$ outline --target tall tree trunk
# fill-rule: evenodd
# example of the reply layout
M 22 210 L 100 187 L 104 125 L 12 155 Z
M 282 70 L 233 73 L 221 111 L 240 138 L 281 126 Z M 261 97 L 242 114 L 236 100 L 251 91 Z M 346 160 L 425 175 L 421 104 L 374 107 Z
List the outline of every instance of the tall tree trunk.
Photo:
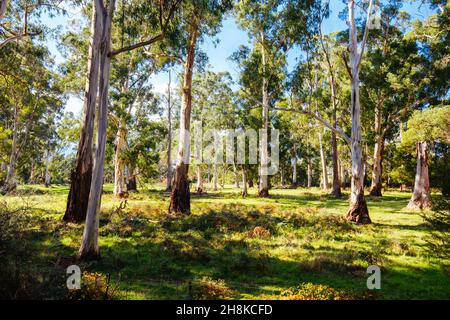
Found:
M 35 183 L 36 173 L 36 161 L 34 157 L 31 160 L 31 166 L 29 182 L 30 184 L 34 184 Z M 0 168 L 0 172 L 2 171 Z
M 323 133 L 319 132 L 319 137 L 320 151 L 322 170 L 322 186 L 323 190 L 328 190 L 328 175 L 327 168 L 326 157 L 322 139 L 322 134 Z
M 240 188 L 239 180 L 239 176 L 238 171 L 235 164 L 233 162 L 233 169 L 235 184 L 235 188 Z
M 414 188 L 412 196 L 408 204 L 407 209 L 428 209 L 432 207 L 430 192 L 429 178 L 428 159 L 428 142 L 418 142 L 416 145 L 417 160 L 415 180 Z
M 196 166 L 196 170 L 197 182 L 196 191 L 198 194 L 202 194 L 203 192 L 203 182 L 201 170 L 200 164 Z
M 137 181 L 136 174 L 137 176 L 136 168 L 130 166 L 129 169 L 129 174 L 127 184 L 127 190 L 128 192 L 133 191 L 137 191 Z
M 225 164 L 223 164 L 222 167 L 221 183 L 221 189 L 224 189 L 225 184 L 226 170 Z
M 114 196 L 122 197 L 125 192 L 125 162 L 123 158 L 123 154 L 126 149 L 126 138 L 127 134 L 126 129 L 126 125 L 122 119 L 120 119 L 118 129 L 116 135 L 116 148 L 114 158 L 115 169 L 114 180 Z
M 168 191 L 172 189 L 172 177 L 171 158 L 172 136 L 172 121 L 171 119 L 172 115 L 171 94 L 171 73 L 169 69 L 168 95 L 167 101 L 168 103 L 168 140 L 167 161 L 167 168 L 166 187 L 166 191 Z
M 214 162 L 213 167 L 213 190 L 216 191 L 218 190 L 217 183 L 217 174 L 218 176 L 217 168 L 217 164 L 218 163 Z
M 352 178 L 351 187 L 350 206 L 346 216 L 347 220 L 356 222 L 358 224 L 366 224 L 371 223 L 367 206 L 364 196 L 364 171 L 362 159 L 361 136 L 361 112 L 360 103 L 359 80 L 359 66 L 364 49 L 358 54 L 358 44 L 355 17 L 355 0 L 348 0 L 350 28 L 349 35 L 350 42 L 349 46 L 350 56 L 351 80 L 351 117 L 352 121 L 351 136 Z M 372 1 L 369 6 L 369 12 L 371 11 Z
M 280 178 L 281 186 L 283 187 L 285 184 L 285 180 L 284 171 L 282 167 L 280 169 Z
M 177 212 L 186 214 L 190 214 L 190 194 L 188 176 L 190 152 L 190 138 L 189 134 L 192 103 L 192 80 L 195 54 L 197 41 L 198 29 L 198 25 L 195 17 L 194 16 L 189 34 L 189 40 L 184 70 L 184 74 L 182 94 L 182 102 L 180 116 L 180 133 L 177 164 L 175 175 L 175 179 L 173 188 L 171 194 L 171 199 L 169 208 L 169 212 Z
M 0 23 L 3 18 L 6 12 L 7 7 L 8 3 L 8 0 L 0 0 Z
M 92 155 L 94 128 L 95 109 L 97 97 L 99 68 L 99 55 L 103 24 L 101 13 L 98 8 L 94 5 L 92 10 L 91 31 L 91 37 L 89 49 L 89 57 L 83 109 L 84 115 L 84 120 L 81 128 L 80 139 L 77 152 L 75 168 L 71 171 L 71 182 L 65 214 L 63 220 L 67 222 L 81 222 L 85 220 L 89 197 L 92 175 L 93 160 Z
M 311 188 L 312 186 L 312 166 L 311 159 L 308 158 L 307 163 L 307 188 Z
M 245 197 L 248 195 L 247 182 L 247 171 L 245 167 L 243 167 L 242 172 L 242 183 L 243 185 L 242 196 Z
M 268 140 L 269 118 L 269 103 L 268 82 L 266 72 L 266 54 L 264 46 L 265 42 L 264 33 L 262 36 L 261 46 L 262 66 L 263 70 L 262 89 L 262 122 L 263 120 L 262 128 L 265 132 L 260 139 L 260 153 L 261 157 L 260 172 L 259 197 L 269 197 L 268 170 L 268 164 L 269 160 L 268 153 Z
M 107 126 L 108 104 L 108 95 L 111 59 L 108 55 L 110 51 L 111 41 L 111 26 L 115 4 L 115 0 L 110 0 L 108 8 L 97 6 L 97 11 L 101 9 L 102 19 L 102 32 L 100 52 L 100 68 L 99 91 L 99 106 L 97 130 L 97 146 L 91 184 L 85 225 L 82 242 L 78 254 L 78 258 L 95 258 L 99 257 L 98 235 L 99 220 L 101 201 L 102 188 L 104 175 L 104 166 Z M 96 4 L 101 1 L 97 0 Z
M 297 186 L 298 185 L 297 176 L 297 147 L 295 143 L 294 143 L 291 154 L 292 158 L 292 184 L 293 186 Z
M 373 165 L 371 186 L 370 193 L 371 196 L 382 196 L 382 164 L 384 145 L 384 137 L 381 132 L 382 131 L 381 124 L 381 107 L 376 105 L 375 112 L 375 126 L 376 140 L 374 148 Z
M 51 183 L 51 178 L 49 172 L 50 153 L 50 152 L 48 149 L 46 152 L 46 161 L 45 172 L 45 176 L 44 181 L 45 187 L 49 187 Z

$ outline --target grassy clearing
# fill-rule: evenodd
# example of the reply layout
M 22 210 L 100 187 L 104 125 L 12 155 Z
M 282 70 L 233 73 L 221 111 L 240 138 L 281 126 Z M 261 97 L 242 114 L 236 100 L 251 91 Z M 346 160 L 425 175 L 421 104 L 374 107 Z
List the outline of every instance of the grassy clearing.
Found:
M 173 217 L 167 215 L 169 199 L 160 186 L 152 186 L 135 194 L 131 194 L 125 211 L 115 212 L 121 201 L 112 197 L 112 185 L 105 185 L 100 224 L 100 242 L 102 258 L 99 262 L 82 263 L 81 267 L 91 275 L 95 273 L 110 278 L 110 290 L 117 299 L 233 298 L 244 299 L 277 298 L 307 298 L 311 296 L 390 299 L 450 299 L 450 275 L 447 261 L 440 260 L 429 252 L 426 240 L 430 231 L 420 214 L 404 210 L 410 194 L 398 192 L 386 192 L 382 199 L 367 198 L 373 225 L 357 226 L 346 222 L 342 217 L 347 207 L 346 199 L 334 199 L 317 189 L 271 190 L 271 199 L 259 199 L 255 189 L 250 189 L 250 197 L 242 198 L 239 191 L 230 186 L 219 192 L 209 192 L 206 196 L 192 196 L 192 215 Z M 33 272 L 39 273 L 37 286 L 54 292 L 59 298 L 65 293 L 65 267 L 71 263 L 70 257 L 79 247 L 83 226 L 61 223 L 68 190 L 66 186 L 53 186 L 49 189 L 39 186 L 25 186 L 18 195 L 0 198 L 11 209 L 26 206 L 27 223 L 20 229 L 9 243 L 17 252 L 0 252 L 18 274 Z M 374 293 L 366 289 L 366 269 L 370 264 L 382 267 L 382 289 Z M 33 290 L 25 288 L 23 294 L 34 295 Z M 13 257 L 17 263 L 10 264 Z

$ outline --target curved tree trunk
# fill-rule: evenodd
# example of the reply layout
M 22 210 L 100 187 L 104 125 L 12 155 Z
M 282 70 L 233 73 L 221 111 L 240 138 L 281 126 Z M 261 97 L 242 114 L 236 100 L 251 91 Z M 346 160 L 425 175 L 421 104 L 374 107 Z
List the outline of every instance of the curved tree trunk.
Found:
M 190 214 L 190 194 L 188 178 L 190 151 L 190 138 L 189 134 L 192 103 L 192 81 L 194 62 L 197 41 L 198 27 L 197 22 L 194 18 L 189 35 L 189 41 L 187 51 L 187 57 L 185 62 L 182 95 L 182 100 L 180 116 L 180 133 L 177 165 L 175 173 L 175 179 L 171 195 L 171 199 L 169 208 L 169 212 L 175 212 L 179 213 Z
M 84 111 L 84 119 L 81 130 L 80 136 L 80 140 L 77 151 L 75 168 L 71 171 L 71 181 L 66 210 L 63 220 L 67 222 L 81 222 L 85 220 L 89 197 L 91 183 L 93 162 L 92 155 L 92 149 L 94 130 L 94 122 L 98 85 L 99 63 L 99 55 L 102 27 L 102 18 L 98 9 L 94 4 L 93 8 L 91 24 L 91 37 L 89 49 L 89 57 L 83 109 Z
M 428 146 L 427 142 L 419 142 L 416 144 L 417 162 L 415 180 L 414 188 L 412 196 L 408 204 L 407 209 L 428 209 L 432 207 L 430 192 L 429 180 L 428 157 Z
M 106 143 L 108 104 L 108 96 L 110 72 L 111 59 L 108 55 L 110 51 L 111 41 L 111 29 L 112 17 L 115 5 L 115 0 L 110 0 L 108 8 L 102 8 L 102 30 L 100 58 L 99 100 L 97 134 L 97 147 L 89 196 L 89 201 L 86 215 L 86 219 L 82 242 L 78 254 L 78 259 L 83 259 L 98 258 L 100 254 L 98 243 L 98 234 L 101 198 L 104 174 L 104 164 Z M 101 10 L 98 6 L 96 10 Z
M 371 223 L 367 206 L 364 196 L 364 171 L 362 158 L 361 137 L 361 112 L 360 103 L 359 80 L 359 66 L 364 49 L 359 54 L 355 17 L 355 0 L 348 0 L 349 16 L 350 25 L 349 32 L 350 46 L 349 44 L 350 57 L 351 79 L 351 116 L 352 122 L 351 141 L 352 175 L 350 205 L 346 215 L 347 220 L 356 222 L 358 224 L 367 224 Z M 369 5 L 369 15 L 371 10 L 373 1 Z M 367 31 L 366 29 L 365 36 Z M 364 38 L 363 45 L 365 40 Z

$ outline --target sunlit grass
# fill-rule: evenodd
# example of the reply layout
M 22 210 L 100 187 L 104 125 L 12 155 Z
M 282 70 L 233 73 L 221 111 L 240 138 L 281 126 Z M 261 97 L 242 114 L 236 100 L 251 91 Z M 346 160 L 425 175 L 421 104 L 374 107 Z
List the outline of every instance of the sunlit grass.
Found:
M 376 298 L 424 299 L 429 298 L 450 298 L 450 282 L 448 270 L 442 267 L 443 262 L 428 253 L 426 240 L 429 230 L 419 213 L 405 210 L 410 194 L 396 191 L 385 192 L 382 198 L 367 198 L 372 224 L 365 226 L 356 226 L 343 220 L 347 205 L 348 192 L 339 200 L 318 189 L 272 189 L 270 199 L 257 198 L 255 187 L 251 189 L 248 197 L 242 198 L 239 190 L 229 185 L 215 193 L 208 188 L 206 195 L 192 195 L 192 215 L 169 218 L 167 214 L 169 199 L 163 185 L 148 185 L 138 193 L 130 194 L 125 211 L 110 215 L 122 200 L 112 197 L 112 185 L 106 184 L 104 188 L 100 226 L 101 261 L 82 264 L 87 270 L 110 274 L 119 297 L 125 299 L 182 299 L 188 297 L 188 282 L 207 276 L 213 279 L 222 279 L 236 294 L 237 298 L 254 299 L 278 296 L 282 291 L 307 281 L 364 295 L 366 291 L 366 269 L 370 264 L 382 267 L 382 289 L 377 293 Z M 30 238 L 38 252 L 49 257 L 68 256 L 76 252 L 80 243 L 83 225 L 61 224 L 67 198 L 68 186 L 24 186 L 23 196 L 8 196 L 1 198 L 11 205 L 20 205 L 25 201 L 32 209 L 33 215 L 46 219 L 44 223 L 56 225 L 50 232 L 42 231 Z M 254 227 L 260 227 L 262 236 L 253 233 Z

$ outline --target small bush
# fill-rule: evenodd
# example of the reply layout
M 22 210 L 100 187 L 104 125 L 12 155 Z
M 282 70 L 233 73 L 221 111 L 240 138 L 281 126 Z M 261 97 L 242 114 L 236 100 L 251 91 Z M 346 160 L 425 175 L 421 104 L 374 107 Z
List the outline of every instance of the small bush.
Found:
M 200 281 L 195 283 L 192 288 L 192 298 L 199 300 L 217 300 L 232 299 L 235 294 L 234 291 L 229 288 L 226 284 L 224 280 L 219 279 L 215 280 L 209 277 L 203 277 Z
M 326 285 L 309 283 L 301 283 L 298 287 L 292 288 L 282 292 L 280 298 L 283 300 L 348 300 L 354 297 L 350 294 L 341 290 L 337 290 L 333 288 Z
M 109 279 L 104 275 L 99 273 L 83 272 L 81 285 L 81 289 L 77 290 L 70 290 L 69 295 L 69 299 L 74 300 L 108 300 L 112 299 L 113 295 L 110 289 L 110 283 Z

